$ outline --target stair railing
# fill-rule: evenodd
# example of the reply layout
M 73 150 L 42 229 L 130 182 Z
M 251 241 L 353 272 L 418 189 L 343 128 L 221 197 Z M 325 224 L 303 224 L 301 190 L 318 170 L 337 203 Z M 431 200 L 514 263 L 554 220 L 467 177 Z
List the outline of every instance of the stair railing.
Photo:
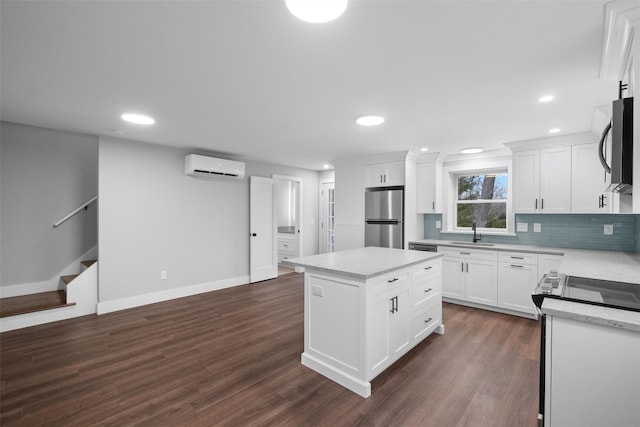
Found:
M 90 204 L 98 200 L 98 196 L 95 196 L 75 209 L 55 223 L 53 224 L 53 228 L 55 228 L 59 226 L 66 221 L 75 215 L 83 209 L 87 209 Z

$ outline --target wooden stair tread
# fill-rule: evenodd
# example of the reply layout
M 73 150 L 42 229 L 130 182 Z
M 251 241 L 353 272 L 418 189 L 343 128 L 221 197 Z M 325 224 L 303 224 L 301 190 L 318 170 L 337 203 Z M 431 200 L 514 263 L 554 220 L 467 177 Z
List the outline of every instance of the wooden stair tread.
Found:
M 96 260 L 84 260 L 86 261 L 81 261 L 81 264 L 88 268 L 89 267 L 98 261 Z
M 0 299 L 0 318 L 51 309 L 75 305 L 75 303 L 66 303 L 66 292 L 62 290 L 57 291 L 53 291 L 27 295 L 5 298 Z
M 73 275 L 69 275 L 61 276 L 62 281 L 66 284 L 68 284 L 74 279 L 79 276 L 79 274 L 75 274 Z

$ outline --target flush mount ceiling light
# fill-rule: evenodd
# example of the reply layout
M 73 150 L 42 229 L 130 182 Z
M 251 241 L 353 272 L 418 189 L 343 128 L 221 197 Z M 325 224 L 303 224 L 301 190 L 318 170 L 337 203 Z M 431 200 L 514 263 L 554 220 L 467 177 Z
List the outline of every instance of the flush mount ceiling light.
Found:
M 550 102 L 554 99 L 554 95 L 547 95 L 540 97 L 538 101 L 541 103 L 545 103 Z
M 331 167 L 331 165 L 329 164 L 324 164 L 323 167 L 325 169 L 330 169 Z
M 155 121 L 152 117 L 142 115 L 129 113 L 121 114 L 121 118 L 126 121 L 135 124 L 150 125 L 155 123 Z
M 375 126 L 379 125 L 383 123 L 385 119 L 383 117 L 375 115 L 365 115 L 367 116 L 362 116 L 357 119 L 356 122 L 358 125 L 365 126 Z
M 304 21 L 312 23 L 323 23 L 331 21 L 343 14 L 347 6 L 348 0 L 286 0 L 286 6 L 293 15 Z
M 556 133 L 560 132 L 560 129 L 558 128 L 551 128 L 550 130 L 549 128 L 549 133 Z
M 429 149 L 430 148 L 424 147 L 419 150 L 422 152 L 427 152 Z
M 479 153 L 483 151 L 483 149 L 479 147 L 470 147 L 472 148 L 468 148 L 461 150 L 461 153 L 466 154 L 474 154 Z

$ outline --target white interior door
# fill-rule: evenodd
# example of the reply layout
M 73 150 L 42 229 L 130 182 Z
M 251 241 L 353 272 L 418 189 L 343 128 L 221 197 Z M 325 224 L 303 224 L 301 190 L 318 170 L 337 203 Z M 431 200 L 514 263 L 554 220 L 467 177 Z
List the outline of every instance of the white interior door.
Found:
M 250 283 L 277 277 L 278 273 L 277 262 L 278 261 L 276 231 L 275 198 L 276 187 L 274 179 L 250 176 Z

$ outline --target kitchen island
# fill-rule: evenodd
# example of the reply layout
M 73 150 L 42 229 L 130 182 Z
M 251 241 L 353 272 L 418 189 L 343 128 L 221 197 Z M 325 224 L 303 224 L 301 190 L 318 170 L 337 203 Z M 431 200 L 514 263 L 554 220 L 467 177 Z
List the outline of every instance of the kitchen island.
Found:
M 360 395 L 367 398 L 371 393 L 370 381 L 433 332 L 444 334 L 442 319 L 441 278 L 441 254 L 425 252 L 373 247 L 357 249 L 285 260 L 282 264 L 305 269 L 304 292 L 304 352 L 301 357 L 302 364 Z

